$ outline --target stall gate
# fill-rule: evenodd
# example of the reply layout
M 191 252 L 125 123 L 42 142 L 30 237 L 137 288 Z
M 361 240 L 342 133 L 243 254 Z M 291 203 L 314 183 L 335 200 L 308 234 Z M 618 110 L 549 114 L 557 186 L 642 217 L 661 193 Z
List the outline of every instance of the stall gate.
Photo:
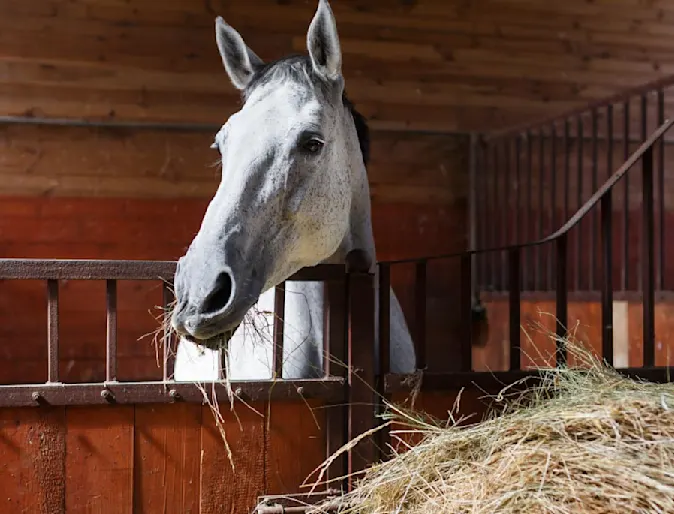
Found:
M 388 455 L 394 442 L 386 429 L 365 438 L 333 461 L 312 496 L 302 484 L 318 477 L 314 470 L 343 444 L 376 428 L 383 398 L 401 401 L 414 400 L 416 408 L 442 417 L 463 387 L 462 410 L 481 413 L 487 406 L 482 397 L 520 379 L 538 374 L 526 357 L 521 328 L 525 295 L 544 278 L 552 295 L 553 330 L 560 337 L 567 335 L 574 282 L 592 279 L 600 285 L 601 334 L 597 351 L 610 363 L 614 355 L 614 250 L 612 205 L 616 184 L 638 176 L 634 170 L 641 164 L 642 202 L 642 231 L 638 291 L 643 303 L 640 366 L 619 366 L 624 373 L 657 381 L 668 381 L 668 369 L 656 362 L 655 315 L 656 290 L 663 284 L 664 229 L 660 229 L 660 250 L 656 252 L 654 232 L 655 191 L 663 186 L 660 171 L 655 188 L 654 153 L 674 121 L 665 119 L 662 87 L 657 86 L 657 127 L 648 133 L 643 127 L 639 144 L 625 153 L 624 163 L 571 215 L 558 217 L 563 226 L 545 238 L 519 232 L 501 245 L 494 238 L 502 234 L 497 223 L 475 223 L 475 251 L 416 260 L 379 263 L 379 353 L 375 354 L 375 276 L 359 268 L 356 257 L 345 266 L 324 265 L 302 270 L 288 280 L 326 281 L 325 350 L 330 353 L 321 379 L 232 382 L 233 409 L 225 380 L 201 385 L 178 383 L 172 379 L 174 341 L 168 332 L 161 337 L 162 381 L 126 382 L 117 380 L 117 284 L 125 280 L 155 280 L 163 285 L 164 307 L 170 303 L 175 262 L 38 260 L 0 259 L 0 280 L 42 280 L 47 300 L 48 382 L 40 384 L 0 385 L 0 505 L 5 513 L 219 513 L 260 512 L 304 512 L 304 505 L 332 490 L 352 487 L 351 474 Z M 425 320 L 429 264 L 439 261 L 454 261 L 462 272 L 457 304 L 461 306 L 463 328 L 457 352 L 446 357 L 457 361 L 457 372 L 426 372 L 426 330 L 424 322 L 413 325 L 419 373 L 406 377 L 389 373 L 389 290 L 392 268 L 411 265 L 415 274 L 415 315 Z M 59 282 L 65 280 L 106 281 L 106 380 L 100 383 L 62 384 L 59 374 Z M 500 370 L 474 371 L 473 353 L 480 302 L 490 294 L 497 295 L 485 302 L 489 326 L 500 323 L 492 304 L 499 294 L 505 297 L 507 366 Z M 584 246 L 571 246 L 571 233 L 599 210 L 601 223 L 590 263 L 599 274 L 583 276 L 585 266 L 571 263 Z M 487 138 L 476 143 L 477 170 L 491 159 L 493 171 L 501 163 L 517 163 L 508 173 L 521 173 L 519 153 L 515 161 L 493 158 L 501 149 L 521 146 L 520 132 Z M 490 218 L 488 210 L 501 196 L 481 201 L 474 193 L 474 220 Z M 279 373 L 283 323 L 274 325 L 275 367 Z M 561 337 L 552 352 L 558 365 L 567 363 L 567 350 Z M 275 315 L 283 319 L 283 283 L 277 289 Z M 597 106 L 591 108 L 592 145 L 597 146 Z M 494 191 L 474 180 L 473 193 Z M 612 157 L 612 123 L 605 139 Z M 529 261 L 530 248 L 547 259 Z M 607 119 L 612 120 L 613 101 L 605 104 Z M 521 215 L 520 194 L 515 194 L 517 220 Z M 568 116 L 552 123 L 562 122 L 567 143 Z M 220 416 L 211 411 L 211 403 L 220 404 Z M 473 179 L 489 177 L 487 168 Z M 578 114 L 578 131 L 583 128 L 582 114 Z M 642 102 L 644 119 L 649 104 Z M 635 271 L 624 265 L 624 273 Z

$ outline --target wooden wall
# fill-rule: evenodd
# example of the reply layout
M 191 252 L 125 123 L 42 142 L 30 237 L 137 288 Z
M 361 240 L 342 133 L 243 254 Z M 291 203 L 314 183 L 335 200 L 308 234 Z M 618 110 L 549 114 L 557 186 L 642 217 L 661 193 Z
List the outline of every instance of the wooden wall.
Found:
M 674 72 L 672 47 L 674 11 L 667 1 L 620 0 L 548 2 L 534 0 L 412 1 L 334 0 L 333 5 L 341 37 L 348 88 L 355 101 L 377 127 L 447 131 L 485 130 L 545 117 Z M 245 2 L 175 0 L 167 3 L 153 0 L 1 0 L 0 5 L 0 111 L 4 114 L 210 122 L 219 123 L 236 109 L 239 100 L 227 83 L 214 43 L 213 22 L 216 15 L 223 15 L 264 60 L 294 51 L 304 51 L 306 32 L 317 2 L 257 0 Z
M 553 295 L 535 293 L 521 302 L 522 368 L 553 365 L 555 342 L 550 336 L 555 330 L 555 304 Z M 488 314 L 488 323 L 482 335 L 481 347 L 473 349 L 474 370 L 507 370 L 509 365 L 508 318 L 508 300 L 501 295 L 486 295 L 484 299 Z M 641 302 L 638 298 L 628 296 L 614 301 L 613 306 L 614 353 L 613 358 L 615 367 L 639 367 L 643 365 L 642 352 L 642 318 L 643 312 Z M 571 338 L 579 345 L 590 350 L 596 355 L 601 355 L 601 305 L 597 297 L 592 298 L 585 294 L 571 294 L 568 315 L 568 327 Z M 657 366 L 672 366 L 674 362 L 674 344 L 671 337 L 674 332 L 673 317 L 674 303 L 669 295 L 656 301 L 655 314 L 655 353 Z

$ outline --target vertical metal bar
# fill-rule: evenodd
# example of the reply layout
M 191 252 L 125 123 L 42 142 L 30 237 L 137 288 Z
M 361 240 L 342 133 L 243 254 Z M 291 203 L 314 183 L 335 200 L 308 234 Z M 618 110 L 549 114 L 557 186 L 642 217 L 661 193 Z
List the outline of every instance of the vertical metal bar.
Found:
M 117 280 L 107 280 L 106 283 L 106 382 L 117 381 Z
M 613 271 L 612 254 L 612 191 L 608 190 L 601 200 L 602 246 L 603 279 L 601 295 L 602 337 L 602 356 L 611 366 L 613 363 L 613 284 L 612 275 Z
M 643 172 L 643 201 L 642 266 L 643 288 L 643 367 L 651 367 L 655 365 L 655 325 L 654 312 L 655 308 L 654 301 L 655 282 L 654 265 L 654 201 L 653 178 L 653 150 L 651 146 L 644 154 L 642 158 Z
M 427 262 L 423 260 L 416 263 L 415 271 L 415 344 L 417 357 L 418 369 L 425 369 L 427 365 L 426 358 L 426 313 L 427 269 Z M 471 273 L 466 278 L 471 281 Z
M 570 129 L 569 120 L 565 118 L 564 123 L 564 206 L 562 223 L 566 223 L 569 218 L 570 212 L 570 136 L 569 138 Z
M 361 270 L 349 272 L 348 279 L 348 356 L 347 379 L 349 395 L 348 402 L 349 414 L 347 440 L 352 441 L 375 427 L 374 408 L 376 387 L 374 373 L 375 365 L 374 338 L 374 283 L 373 276 Z M 348 491 L 352 490 L 355 478 L 353 474 L 364 470 L 374 462 L 375 456 L 374 438 L 370 435 L 359 442 L 348 454 Z
M 613 251 L 613 227 L 612 190 L 608 190 L 601 200 L 601 230 L 603 274 L 601 303 L 602 307 L 602 356 L 611 366 L 613 362 Z M 613 108 L 611 104 L 607 108 L 607 153 L 606 157 L 607 167 L 607 175 L 611 177 L 613 170 Z
M 583 163 L 584 159 L 583 142 L 583 127 L 582 114 L 577 117 L 577 203 L 576 208 L 580 209 L 583 204 Z M 575 284 L 575 291 L 581 290 L 582 280 L 581 282 L 582 272 L 582 231 L 580 226 L 576 226 L 575 230 L 576 234 L 576 249 Z
M 59 285 L 57 280 L 49 279 L 47 283 L 48 309 L 48 323 L 47 327 L 48 349 L 48 382 L 59 382 L 59 307 L 58 303 L 59 293 Z
M 284 330 L 285 308 L 285 282 L 276 286 L 274 300 L 274 313 L 273 336 L 273 351 L 274 373 L 274 377 L 278 379 L 282 378 L 282 374 L 284 353 Z
M 471 133 L 470 138 L 469 173 L 469 191 L 468 208 L 469 236 L 468 247 L 474 250 L 477 246 L 477 227 L 478 219 L 477 212 L 479 207 L 478 202 L 477 186 L 478 160 L 478 150 L 477 152 L 478 140 L 476 134 Z M 473 289 L 476 290 L 478 286 L 478 267 L 476 264 L 476 256 L 473 256 L 473 272 L 471 278 Z
M 623 193 L 623 213 L 622 211 L 623 244 L 621 272 L 622 276 L 622 290 L 625 291 L 629 290 L 629 271 L 630 267 L 629 258 L 629 232 L 629 212 L 630 208 L 629 203 L 629 173 L 626 173 L 622 179 L 624 188 Z M 629 100 L 624 102 L 623 109 L 624 118 L 623 123 L 623 135 L 624 149 L 623 158 L 625 162 L 628 159 L 630 154 L 630 105 Z
M 520 228 L 521 218 L 522 201 L 521 188 L 521 138 L 519 134 L 515 138 L 515 180 L 516 188 L 515 211 L 515 218 L 514 222 L 512 244 L 520 244 L 520 238 L 521 226 Z
M 469 281 L 466 278 L 470 276 L 471 260 L 469 255 L 461 255 L 460 268 L 461 283 L 460 288 L 460 298 L 462 325 L 460 345 L 460 371 L 472 371 L 472 294 Z
M 588 264 L 589 280 L 589 291 L 595 291 L 595 278 L 597 274 L 597 269 L 596 248 L 599 243 L 598 230 L 598 222 L 596 210 L 594 208 L 589 217 L 589 221 L 591 224 L 591 243 L 589 246 L 589 260 Z M 591 111 L 592 140 L 591 157 L 591 194 L 594 194 L 598 188 L 598 113 L 596 108 Z
M 492 230 L 490 246 L 498 246 L 498 224 L 495 218 L 503 214 L 498 212 L 498 179 L 499 175 L 498 156 L 498 145 L 493 143 L 493 149 L 492 172 L 493 176 L 492 193 L 491 214 L 489 222 Z M 490 275 L 491 289 L 494 290 L 497 288 L 498 256 L 495 252 L 491 252 L 491 266 Z
M 665 183 L 664 179 L 665 171 L 665 139 L 664 136 L 657 142 L 658 148 L 658 212 L 659 216 L 658 231 L 658 261 L 656 266 L 657 280 L 657 286 L 659 290 L 665 290 L 665 275 L 664 271 L 665 255 Z M 658 127 L 664 123 L 664 89 L 659 89 L 657 93 L 658 113 Z
M 504 178 L 503 189 L 501 194 L 502 198 L 501 220 L 502 224 L 502 230 L 500 246 L 508 246 L 511 242 L 509 237 L 510 233 L 509 226 L 512 221 L 511 200 L 510 202 L 511 192 L 511 162 L 510 139 L 503 140 L 503 154 L 505 170 L 504 171 Z M 507 269 L 506 256 L 504 252 L 500 252 L 500 285 L 499 290 L 505 290 L 507 281 Z
M 385 412 L 385 405 L 384 400 L 387 400 L 385 389 L 385 380 L 387 375 L 390 371 L 390 328 L 391 324 L 390 315 L 390 298 L 391 294 L 390 277 L 390 265 L 386 263 L 379 263 L 379 289 L 378 293 L 379 313 L 378 370 L 376 382 L 377 382 L 377 407 L 378 420 L 382 420 L 380 416 Z M 389 456 L 390 440 L 390 432 L 389 427 L 383 427 L 377 433 L 377 445 L 379 449 L 379 458 L 383 459 Z
M 539 175 L 538 184 L 539 188 L 538 195 L 538 210 L 536 214 L 537 233 L 536 237 L 541 240 L 544 236 L 542 219 L 544 211 L 544 183 L 545 179 L 544 156 L 544 133 L 542 127 L 539 132 L 539 150 L 538 163 Z M 535 290 L 543 290 L 542 263 L 542 252 L 539 244 L 534 248 L 535 258 L 534 266 L 535 282 Z
M 171 331 L 169 328 L 169 322 L 170 310 L 169 306 L 173 300 L 173 295 L 168 284 L 164 282 L 162 285 L 162 299 L 164 311 L 163 351 L 163 381 L 166 382 L 173 377 L 174 371 L 175 354 L 172 345 L 173 340 Z
M 510 370 L 512 371 L 521 369 L 521 327 L 520 276 L 521 272 L 520 257 L 520 247 L 515 247 L 508 250 L 509 274 L 509 338 Z
M 481 232 L 479 248 L 484 248 L 488 247 L 489 207 L 490 207 L 489 194 L 487 175 L 489 171 L 489 162 L 487 148 L 485 142 L 480 140 L 480 166 L 478 176 L 480 179 L 482 194 L 481 216 L 479 218 L 478 222 L 481 228 Z M 488 284 L 487 274 L 488 272 L 488 255 L 484 253 L 480 253 L 478 260 L 480 267 L 480 288 L 485 289 Z
M 551 185 L 550 189 L 551 211 L 551 225 L 549 231 L 551 233 L 557 229 L 556 223 L 557 195 L 557 184 L 556 161 L 557 157 L 556 144 L 556 129 L 554 123 L 551 126 L 551 147 L 550 151 L 551 157 L 550 163 L 551 169 Z M 553 282 L 553 254 L 550 247 L 547 245 L 547 272 L 546 289 L 548 290 L 552 288 Z
M 568 294 L 567 271 L 567 251 L 568 241 L 566 232 L 557 238 L 556 243 L 556 265 L 557 269 L 556 300 L 556 319 L 557 353 L 557 366 L 565 365 L 567 361 L 567 351 L 565 343 L 565 338 L 567 333 L 568 315 Z
M 648 103 L 646 94 L 642 94 L 640 99 L 641 121 L 640 134 L 641 138 L 641 142 L 645 141 L 648 135 L 647 132 L 647 109 Z M 638 290 L 643 290 L 645 277 L 644 276 L 646 261 L 653 259 L 653 255 L 644 253 L 645 249 L 642 245 L 642 251 L 640 256 L 641 264 L 637 278 L 638 282 L 637 283 Z M 642 238 L 649 237 L 645 234 L 642 234 Z M 643 162 L 645 168 L 646 165 L 645 156 Z M 645 196 L 647 192 L 643 191 L 643 195 Z M 644 177 L 644 181 L 647 181 L 646 177 Z M 644 209 L 646 209 L 646 204 L 644 204 Z M 650 179 L 652 182 L 652 177 Z
M 324 341 L 324 370 L 326 376 L 346 376 L 346 366 L 348 362 L 347 311 L 347 298 L 348 286 L 345 274 L 341 280 L 329 281 L 325 282 L 324 291 L 324 300 L 325 304 L 324 315 L 325 334 Z M 348 405 L 347 386 L 346 382 L 341 400 L 329 405 L 326 411 L 327 424 L 326 437 L 326 455 L 334 455 L 347 443 Z M 340 489 L 345 488 L 345 477 L 348 472 L 346 454 L 343 453 L 336 457 L 327 470 L 326 479 L 335 481 L 334 486 Z
M 527 156 L 526 160 L 527 164 L 527 173 L 528 177 L 527 184 L 527 205 L 526 232 L 525 241 L 531 241 L 535 239 L 535 237 L 532 233 L 533 203 L 533 184 L 532 178 L 533 174 L 532 165 L 532 155 L 533 151 L 532 136 L 530 131 L 526 131 L 527 147 Z M 524 269 L 532 270 L 533 248 L 528 247 L 524 255 L 525 259 Z M 528 282 L 531 275 L 532 274 L 528 272 L 525 276 L 526 285 L 523 287 L 526 289 L 535 289 L 535 282 L 532 283 Z

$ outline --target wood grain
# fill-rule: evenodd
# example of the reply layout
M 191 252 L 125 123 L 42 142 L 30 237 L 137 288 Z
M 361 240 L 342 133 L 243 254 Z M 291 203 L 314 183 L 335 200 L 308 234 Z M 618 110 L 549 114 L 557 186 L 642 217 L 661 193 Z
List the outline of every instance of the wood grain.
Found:
M 133 422 L 134 418 L 134 406 L 115 406 L 114 408 L 102 407 L 68 407 L 66 418 L 67 422 L 66 441 L 67 452 L 65 462 L 66 496 L 66 512 L 76 514 L 88 514 L 92 512 L 103 514 L 131 514 L 133 510 L 134 464 L 133 456 L 134 440 Z
M 219 405 L 224 421 L 222 427 L 231 452 L 231 461 L 209 405 L 202 408 L 201 463 L 200 494 L 200 514 L 214 514 L 242 512 L 251 512 L 259 497 L 265 491 L 265 443 L 264 404 L 258 403 L 253 405 L 257 413 L 250 408 L 237 402 L 234 415 L 228 404 Z
M 135 406 L 134 435 L 134 512 L 138 514 L 151 514 L 159 512 L 167 514 L 199 514 L 200 485 L 201 435 L 202 410 L 200 405 L 177 404 L 169 405 Z
M 373 126 L 384 129 L 481 130 L 502 127 L 554 114 L 673 72 L 674 15 L 666 2 L 644 3 L 637 0 L 621 0 L 618 4 L 577 0 L 552 4 L 518 0 L 479 0 L 471 2 L 422 0 L 394 4 L 382 1 L 351 0 L 334 5 L 344 58 L 344 71 L 350 96 L 372 120 Z M 4 51 L 0 63 L 0 111 L 4 114 L 210 122 L 220 122 L 238 108 L 239 101 L 222 68 L 213 37 L 213 19 L 220 14 L 242 34 L 248 44 L 265 60 L 305 49 L 305 34 L 316 7 L 314 3 L 257 1 L 252 4 L 198 3 L 182 0 L 159 4 L 151 0 L 138 0 L 131 5 L 105 0 L 40 0 L 27 4 L 21 0 L 3 0 L 0 43 Z
M 28 409 L 7 409 L 0 410 L 0 445 L 3 457 L 0 462 L 0 507 L 2 511 L 20 514 L 66 514 L 66 490 L 65 469 L 66 443 L 65 412 L 64 408 L 50 408 L 42 410 Z
M 221 175 L 217 152 L 209 149 L 215 133 L 203 132 L 194 133 L 156 130 L 101 129 L 73 127 L 20 126 L 0 127 L 0 178 L 3 195 L 79 197 L 155 198 L 195 198 L 210 199 L 216 191 Z M 367 169 L 374 203 L 401 202 L 416 203 L 451 204 L 465 197 L 467 185 L 468 153 L 467 138 L 460 136 L 433 134 L 412 134 L 404 132 L 376 132 L 371 135 L 371 161 Z M 48 224 L 42 224 L 43 230 L 49 230 L 53 238 L 63 238 L 64 234 Z M 11 230 L 11 225 L 0 228 L 2 232 Z

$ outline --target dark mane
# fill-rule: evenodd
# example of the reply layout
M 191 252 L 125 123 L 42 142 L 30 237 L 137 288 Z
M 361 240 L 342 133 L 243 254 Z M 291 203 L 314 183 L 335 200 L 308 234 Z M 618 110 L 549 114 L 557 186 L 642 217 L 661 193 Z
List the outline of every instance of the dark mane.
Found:
M 255 89 L 269 83 L 274 79 L 283 80 L 294 80 L 298 82 L 305 81 L 308 77 L 316 87 L 324 87 L 324 83 L 315 74 L 309 57 L 305 55 L 290 55 L 266 64 L 256 72 L 243 93 L 244 102 Z M 355 126 L 364 163 L 367 167 L 369 160 L 369 129 L 365 117 L 359 113 L 344 91 L 342 98 L 343 104 L 351 113 Z

